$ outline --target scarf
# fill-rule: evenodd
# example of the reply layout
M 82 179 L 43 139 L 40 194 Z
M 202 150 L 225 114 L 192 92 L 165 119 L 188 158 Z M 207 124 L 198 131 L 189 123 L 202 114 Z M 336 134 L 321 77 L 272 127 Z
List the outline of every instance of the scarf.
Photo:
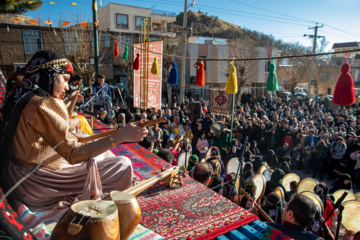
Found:
M 25 107 L 32 97 L 37 96 L 43 97 L 52 96 L 53 93 L 55 80 L 58 74 L 73 74 L 73 68 L 70 62 L 63 56 L 55 52 L 47 50 L 42 50 L 44 51 L 37 52 L 23 69 L 19 69 L 9 80 L 16 78 L 18 76 L 23 76 L 22 85 L 18 86 L 15 90 L 6 97 L 5 104 L 2 110 L 3 120 L 0 125 L 0 146 L 5 154 L 9 148 L 15 133 L 21 114 Z

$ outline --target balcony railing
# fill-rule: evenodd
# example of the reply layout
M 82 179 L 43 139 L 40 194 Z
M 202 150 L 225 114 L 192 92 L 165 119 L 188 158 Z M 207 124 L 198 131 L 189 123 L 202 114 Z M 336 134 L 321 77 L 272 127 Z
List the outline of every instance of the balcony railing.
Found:
M 166 11 L 153 9 L 152 12 L 154 14 L 163 15 L 172 16 L 176 16 L 176 12 Z

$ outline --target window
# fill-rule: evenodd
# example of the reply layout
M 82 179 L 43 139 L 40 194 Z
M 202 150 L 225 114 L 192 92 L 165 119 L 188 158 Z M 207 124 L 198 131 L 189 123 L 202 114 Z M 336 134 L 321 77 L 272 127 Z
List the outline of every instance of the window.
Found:
M 110 47 L 110 35 L 105 33 L 102 33 L 100 37 L 100 47 Z
M 269 68 L 271 61 L 267 60 L 265 63 L 265 72 L 269 72 Z
M 78 32 L 72 32 L 68 31 L 70 32 L 64 32 L 64 37 L 65 53 L 70 55 L 75 53 L 79 48 L 79 42 L 78 44 L 79 39 L 79 35 Z
M 116 14 L 116 27 L 119 29 L 126 29 L 130 28 L 128 26 L 128 15 L 120 14 Z
M 127 45 L 129 49 L 128 50 L 129 55 L 132 55 L 132 47 L 129 45 L 132 44 L 132 36 L 119 36 L 118 39 L 120 40 L 119 45 L 119 50 L 122 54 L 125 50 L 125 49 Z
M 25 52 L 27 54 L 33 54 L 39 51 L 43 50 L 43 46 L 42 31 L 40 30 L 27 30 L 23 29 L 22 31 L 24 44 Z
M 158 32 L 162 31 L 162 24 L 160 23 L 153 23 L 153 30 L 156 31 L 160 31 Z
M 141 23 L 142 21 L 140 20 L 147 18 L 145 17 L 140 17 L 136 16 L 135 19 L 135 30 L 141 30 Z M 150 27 L 151 25 L 151 20 L 152 19 L 148 18 L 148 23 Z M 150 29 L 151 31 L 151 28 Z

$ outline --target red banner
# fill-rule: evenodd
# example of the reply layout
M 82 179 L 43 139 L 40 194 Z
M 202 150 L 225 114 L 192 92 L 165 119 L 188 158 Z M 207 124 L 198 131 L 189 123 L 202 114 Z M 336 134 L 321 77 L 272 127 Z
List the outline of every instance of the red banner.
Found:
M 143 70 L 146 63 L 144 58 L 145 58 L 143 49 L 145 48 L 143 43 L 138 43 L 134 44 L 134 57 L 138 52 L 140 55 L 140 70 L 134 70 L 134 108 L 143 108 L 144 104 L 148 108 L 153 108 L 157 109 L 161 108 L 162 84 L 162 65 L 163 41 L 154 41 L 149 43 L 149 56 L 147 66 L 147 70 L 148 80 L 146 81 L 145 77 L 146 75 Z M 154 59 L 155 56 L 158 62 L 159 70 L 159 74 L 155 75 L 151 73 L 151 70 Z M 147 88 L 147 93 L 145 91 Z

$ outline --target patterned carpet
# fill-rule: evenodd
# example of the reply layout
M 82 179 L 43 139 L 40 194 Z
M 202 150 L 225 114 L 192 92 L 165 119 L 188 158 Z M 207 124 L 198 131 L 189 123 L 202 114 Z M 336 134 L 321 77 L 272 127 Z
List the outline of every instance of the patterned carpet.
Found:
M 163 183 L 157 184 L 142 193 L 137 198 L 142 211 L 142 217 L 141 224 L 167 239 L 211 239 L 255 220 L 259 218 L 246 210 L 234 204 L 225 198 L 187 176 L 183 181 L 183 187 L 166 188 Z M 129 157 L 133 164 L 135 174 L 141 179 L 147 179 L 159 173 L 162 166 L 167 170 L 171 165 L 142 147 L 135 143 L 126 143 L 113 148 L 112 151 L 115 155 L 121 155 Z M 104 131 L 106 126 L 99 122 L 95 121 L 95 132 Z

